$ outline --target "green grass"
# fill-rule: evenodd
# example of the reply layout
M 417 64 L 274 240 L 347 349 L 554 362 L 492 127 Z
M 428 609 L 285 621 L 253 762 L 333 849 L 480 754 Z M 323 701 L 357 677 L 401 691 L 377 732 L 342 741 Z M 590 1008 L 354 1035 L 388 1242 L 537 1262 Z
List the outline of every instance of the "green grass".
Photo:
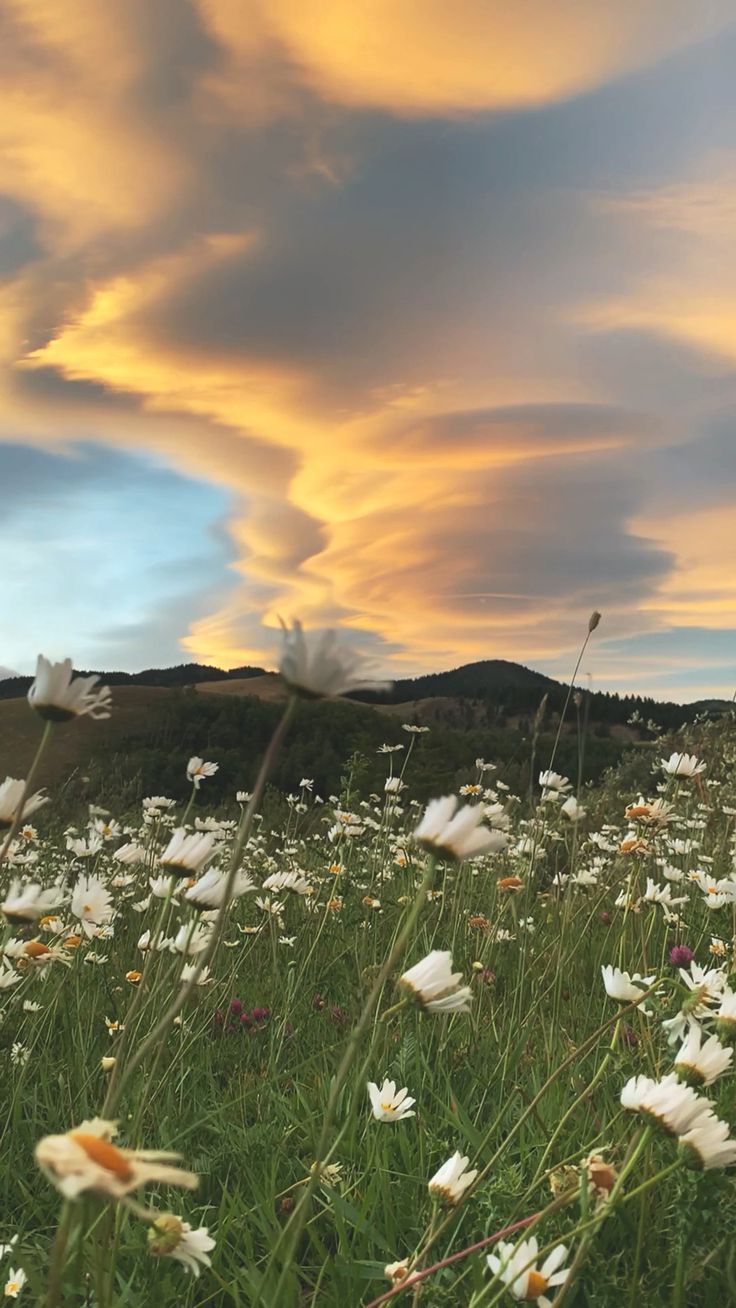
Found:
M 209 985 L 195 989 L 177 1025 L 151 1052 L 127 1087 L 116 1113 L 123 1145 L 177 1150 L 201 1181 L 194 1194 L 150 1188 L 138 1200 L 208 1227 L 217 1241 L 212 1267 L 194 1281 L 177 1262 L 147 1254 L 145 1221 L 90 1197 L 74 1205 L 63 1304 L 190 1305 L 353 1308 L 388 1290 L 383 1265 L 408 1256 L 424 1241 L 433 1213 L 426 1182 L 456 1149 L 490 1172 L 465 1203 L 452 1212 L 425 1261 L 434 1262 L 550 1205 L 553 1181 L 598 1149 L 620 1169 L 642 1121 L 619 1107 L 620 1089 L 632 1074 L 664 1075 L 673 1064 L 659 1018 L 677 1010 L 685 992 L 667 955 L 672 944 L 685 939 L 702 965 L 733 967 L 734 907 L 710 911 L 687 874 L 699 865 L 718 878 L 732 875 L 736 742 L 731 718 L 676 739 L 708 762 L 707 784 L 670 783 L 674 820 L 640 856 L 618 854 L 626 804 L 636 800 L 642 773 L 655 759 L 629 761 L 581 796 L 588 813 L 577 831 L 552 804 L 533 809 L 500 791 L 511 820 L 509 849 L 474 863 L 441 866 L 397 973 L 435 949 L 448 949 L 473 991 L 472 1012 L 447 1019 L 405 1007 L 384 1021 L 398 994 L 388 980 L 339 1096 L 329 1141 L 340 1180 L 316 1186 L 309 1209 L 301 1209 L 334 1075 L 373 982 L 401 926 L 424 869 L 424 856 L 406 839 L 422 810 L 411 805 L 413 759 L 408 761 L 402 814 L 352 789 L 322 806 L 306 793 L 306 811 L 273 802 L 246 849 L 245 866 L 259 884 L 271 871 L 302 868 L 314 887 L 310 901 L 284 892 L 284 927 L 274 930 L 249 893 L 233 907 Z M 29 1282 L 20 1299 L 42 1302 L 60 1200 L 32 1157 L 37 1140 L 99 1113 L 107 1088 L 100 1058 L 120 1048 L 121 1035 L 109 1036 L 104 1018 L 121 1021 L 135 1053 L 175 990 L 182 959 L 167 952 L 154 956 L 142 997 L 125 975 L 143 964 L 136 940 L 153 922 L 160 900 L 140 914 L 131 906 L 146 893 L 148 869 L 140 866 L 131 885 L 115 887 L 114 936 L 66 951 L 71 963 L 26 970 L 18 987 L 0 992 L 3 1114 L 1 1239 L 20 1238 L 2 1268 L 23 1266 Z M 674 1142 L 656 1133 L 648 1140 L 615 1205 L 596 1231 L 565 1304 L 695 1307 L 736 1302 L 736 1190 L 732 1173 L 680 1170 L 629 1197 L 677 1157 Z M 430 1277 L 420 1302 L 434 1307 L 512 1302 L 487 1271 L 483 1254 L 473 1254 Z M 69 854 L 49 808 L 38 815 L 37 870 L 43 882 L 92 870 L 110 884 L 121 871 L 110 856 L 123 838 L 114 839 L 88 866 Z M 667 979 L 651 1019 L 632 1009 L 618 1025 L 616 1004 L 604 994 L 599 968 L 608 963 Z M 681 923 L 668 923 L 656 903 L 628 913 L 614 904 L 623 886 L 638 896 L 665 859 L 683 869 Z M 418 1115 L 398 1124 L 373 1121 L 365 1082 L 387 1076 L 410 1089 Z M 541 1246 L 560 1239 L 578 1251 L 586 1202 L 578 1196 L 534 1228 Z M 268 1008 L 269 1018 L 228 1034 L 214 1019 L 236 997 L 246 1010 Z M 374 822 L 354 840 L 330 842 L 326 834 L 341 806 Z M 733 1072 L 706 1091 L 722 1118 L 736 1123 Z M 133 839 L 145 838 L 151 859 L 163 841 L 134 811 L 124 814 Z M 598 885 L 556 887 L 554 879 L 589 866 L 600 857 Z M 672 852 L 671 839 L 687 835 L 701 843 L 689 855 Z M 499 890 L 497 879 L 514 874 L 524 881 L 519 892 Z M 206 780 L 188 820 L 208 812 Z M 726 959 L 708 953 L 712 934 L 726 941 Z M 603 829 L 611 849 L 599 850 L 589 837 Z M 16 1041 L 29 1052 L 25 1064 L 10 1060 Z M 297 1211 L 305 1221 L 290 1258 Z M 394 859 L 398 844 L 409 851 L 406 867 Z M 235 799 L 221 816 L 239 818 Z M 38 1012 L 23 1011 L 28 998 L 42 1006 Z M 662 776 L 649 773 L 650 797 Z M 470 756 L 465 781 L 477 779 Z M 410 1289 L 396 1302 L 412 1304 Z

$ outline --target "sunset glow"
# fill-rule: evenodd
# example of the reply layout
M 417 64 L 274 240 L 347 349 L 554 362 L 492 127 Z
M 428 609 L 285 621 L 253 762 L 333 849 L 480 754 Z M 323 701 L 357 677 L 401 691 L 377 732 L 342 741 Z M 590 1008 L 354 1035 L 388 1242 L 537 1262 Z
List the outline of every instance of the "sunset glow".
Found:
M 3 80 L 0 217 L 0 539 L 13 562 L 13 622 L 0 647 L 0 665 L 29 672 L 39 649 L 87 667 L 130 668 L 185 661 L 272 666 L 279 616 L 312 626 L 339 625 L 392 676 L 438 670 L 482 658 L 511 658 L 555 675 L 568 675 L 592 608 L 604 615 L 586 666 L 596 686 L 684 699 L 732 694 L 736 680 L 736 80 L 736 21 L 731 3 L 557 1 L 553 25 L 543 0 L 359 0 L 157 0 L 10 0 L 0 21 Z

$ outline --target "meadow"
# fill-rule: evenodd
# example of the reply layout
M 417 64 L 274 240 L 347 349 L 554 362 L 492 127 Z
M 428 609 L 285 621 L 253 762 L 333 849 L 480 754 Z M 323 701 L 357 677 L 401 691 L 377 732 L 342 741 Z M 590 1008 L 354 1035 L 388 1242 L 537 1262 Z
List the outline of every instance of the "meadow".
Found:
M 92 805 L 68 827 L 54 819 L 54 793 L 37 792 L 34 781 L 62 735 L 116 708 L 97 682 L 41 660 L 26 712 L 38 715 L 39 750 L 25 777 L 0 784 L 0 874 L 5 925 L 0 983 L 3 1121 L 0 1289 L 8 1299 L 57 1306 L 221 1305 L 225 1308 L 375 1308 L 382 1303 L 477 1308 L 522 1301 L 568 1308 L 658 1305 L 686 1308 L 736 1302 L 736 1093 L 732 1059 L 736 1037 L 736 727 L 729 713 L 660 738 L 588 785 L 581 742 L 578 771 L 558 773 L 555 743 L 523 794 L 510 789 L 498 760 L 470 757 L 453 793 L 426 802 L 412 796 L 413 776 L 429 733 L 411 721 L 378 750 L 384 784 L 364 793 L 360 766 L 346 764 L 339 793 L 320 795 L 308 772 L 285 799 L 269 787 L 283 742 L 301 712 L 369 681 L 356 655 L 297 625 L 285 633 L 281 672 L 290 695 L 258 769 L 224 805 L 207 803 L 218 760 L 190 752 L 176 761 L 190 788 L 185 804 L 156 793 L 120 813 Z

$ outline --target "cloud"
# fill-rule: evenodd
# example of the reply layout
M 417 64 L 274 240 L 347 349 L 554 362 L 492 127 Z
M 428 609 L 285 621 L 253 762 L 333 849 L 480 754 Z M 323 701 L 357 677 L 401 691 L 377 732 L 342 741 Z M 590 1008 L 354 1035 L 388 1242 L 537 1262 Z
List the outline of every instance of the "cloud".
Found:
M 733 21 L 733 9 L 724 0 L 696 10 L 685 0 L 652 0 L 645 6 L 623 6 L 612 0 L 556 1 L 552 21 L 547 0 L 519 0 L 511 6 L 502 0 L 456 0 L 450 20 L 444 0 L 373 0 L 369 3 L 327 0 L 316 11 L 297 0 L 259 0 L 244 7 L 240 0 L 203 0 L 200 10 L 235 58 L 251 61 L 255 33 L 279 43 L 308 85 L 319 95 L 347 106 L 372 106 L 400 114 L 451 114 L 493 109 L 527 108 L 572 96 L 656 60 L 690 42 L 714 34 Z
M 135 550 L 128 579 L 103 570 L 106 586 L 132 595 L 131 575 L 142 568 L 153 603 L 119 600 L 105 625 L 84 614 L 91 648 L 152 662 L 156 641 L 223 664 L 264 659 L 280 615 L 337 623 L 399 668 L 437 667 L 488 654 L 553 661 L 576 644 L 594 606 L 619 637 L 670 626 L 724 626 L 732 591 L 702 506 L 727 511 L 736 491 L 727 438 L 734 397 L 730 299 L 732 167 L 722 149 L 705 149 L 733 95 L 719 69 L 733 43 L 731 6 L 656 0 L 644 7 L 559 0 L 553 25 L 541 0 L 512 5 L 463 0 L 452 11 L 433 0 L 321 5 L 319 13 L 287 0 L 112 1 L 70 0 L 62 20 L 50 0 L 13 0 L 4 13 L 0 46 L 10 94 L 0 144 L 10 201 L 0 211 L 1 440 L 34 447 L 34 467 L 4 456 L 26 554 L 25 585 L 46 566 L 32 534 L 48 516 L 53 483 L 68 521 L 80 514 L 88 542 L 113 554 L 125 537 L 122 491 L 136 503 L 149 476 L 170 525 L 177 503 L 192 515 L 192 532 L 171 534 L 193 584 L 180 587 L 168 553 L 150 570 Z M 128 451 L 141 476 L 111 462 L 108 477 L 87 477 L 79 441 Z M 137 458 L 147 450 L 181 474 L 188 490 Z M 72 575 L 83 576 L 81 528 Z M 141 531 L 155 529 L 149 496 Z M 115 506 L 106 526 L 94 500 Z M 226 524 L 211 548 L 211 520 Z

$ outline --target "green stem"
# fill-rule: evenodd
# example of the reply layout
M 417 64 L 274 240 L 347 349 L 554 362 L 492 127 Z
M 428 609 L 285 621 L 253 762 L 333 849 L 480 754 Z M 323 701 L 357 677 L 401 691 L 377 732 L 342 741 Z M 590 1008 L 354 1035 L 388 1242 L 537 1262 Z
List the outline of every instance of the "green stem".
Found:
M 62 1207 L 60 1220 L 55 1237 L 51 1255 L 46 1294 L 44 1302 L 45 1308 L 57 1308 L 61 1301 L 63 1274 L 68 1243 L 74 1211 L 70 1200 L 65 1200 Z
M 23 810 L 42 756 L 51 734 L 54 723 L 48 720 L 44 724 L 43 732 L 34 757 L 26 777 L 25 784 L 10 828 L 0 851 L 0 865 L 2 864 L 9 851 L 16 834 L 23 820 Z
M 320 1180 L 320 1169 L 334 1123 L 335 1113 L 342 1088 L 356 1058 L 360 1042 L 368 1026 L 385 984 L 403 954 L 426 900 L 426 894 L 432 885 L 437 862 L 436 856 L 430 855 L 427 860 L 424 876 L 402 927 L 397 934 L 393 947 L 380 969 L 357 1023 L 352 1031 L 340 1064 L 331 1086 L 311 1175 L 291 1218 L 282 1231 L 271 1256 L 271 1264 L 283 1241 L 288 1240 L 282 1271 L 277 1284 L 273 1303 L 281 1303 L 280 1295 L 289 1272 L 291 1261 L 308 1216 L 312 1196 Z
M 108 1112 L 112 1112 L 125 1086 L 133 1074 L 166 1033 L 196 986 L 202 973 L 214 957 L 223 934 L 231 906 L 232 894 L 244 849 L 251 830 L 254 817 L 262 798 L 266 783 L 279 749 L 285 737 L 296 707 L 296 696 L 292 695 L 268 745 L 251 797 L 246 809 L 234 844 L 222 901 L 208 946 L 197 958 L 190 977 L 180 988 L 133 1057 L 122 1071 L 114 1094 L 107 1097 Z

